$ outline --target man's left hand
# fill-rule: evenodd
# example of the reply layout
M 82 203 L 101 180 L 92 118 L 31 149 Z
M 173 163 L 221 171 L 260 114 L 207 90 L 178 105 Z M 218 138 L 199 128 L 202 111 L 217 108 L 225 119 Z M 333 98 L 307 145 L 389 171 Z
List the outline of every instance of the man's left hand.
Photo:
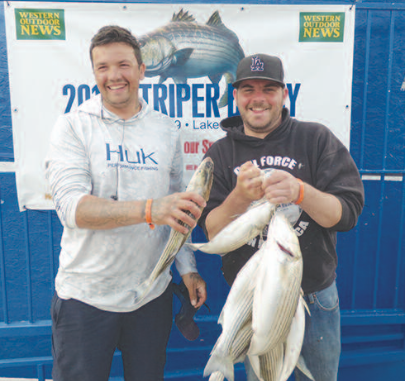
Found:
M 288 172 L 281 170 L 273 170 L 270 176 L 266 177 L 264 181 L 262 186 L 266 197 L 269 202 L 275 204 L 280 204 L 293 203 L 298 200 L 299 195 L 300 185 L 296 178 Z
M 189 293 L 191 303 L 195 308 L 199 308 L 203 305 L 207 298 L 206 283 L 198 273 L 189 273 L 182 276 L 183 281 L 187 288 Z

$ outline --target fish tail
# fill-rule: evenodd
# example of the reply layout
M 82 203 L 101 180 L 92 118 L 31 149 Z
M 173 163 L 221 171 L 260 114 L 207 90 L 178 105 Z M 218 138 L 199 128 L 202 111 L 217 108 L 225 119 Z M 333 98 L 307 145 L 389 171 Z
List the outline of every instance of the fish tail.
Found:
M 222 95 L 218 105 L 220 107 L 218 108 L 222 108 L 226 106 L 227 106 L 228 102 L 228 94 L 227 89 L 226 89 L 223 95 Z
M 185 245 L 190 248 L 194 251 L 196 251 L 200 249 L 204 244 L 205 243 L 186 243 Z
M 149 278 L 147 279 L 146 279 L 144 283 L 142 283 L 139 289 L 137 297 L 137 302 L 141 302 L 147 295 L 149 291 L 151 288 L 153 282 L 151 282 Z
M 204 377 L 217 372 L 221 373 L 228 381 L 234 381 L 234 373 L 233 360 L 231 355 L 223 356 L 217 353 L 213 353 L 208 361 L 206 366 L 204 370 Z
M 209 379 L 209 381 L 222 381 L 224 380 L 224 376 L 221 372 L 217 371 L 213 373 L 212 373 Z

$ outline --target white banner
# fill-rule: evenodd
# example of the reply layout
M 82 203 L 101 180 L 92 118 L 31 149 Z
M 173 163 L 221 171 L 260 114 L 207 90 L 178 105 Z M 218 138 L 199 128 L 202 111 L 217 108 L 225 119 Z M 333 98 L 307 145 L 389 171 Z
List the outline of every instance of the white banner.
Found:
M 20 209 L 53 209 L 44 173 L 44 159 L 48 148 L 50 132 L 58 116 L 73 109 L 97 92 L 89 56 L 90 39 L 102 26 L 115 24 L 130 29 L 133 34 L 146 43 L 142 51 L 146 65 L 151 61 L 151 50 L 157 41 L 167 47 L 165 51 L 155 52 L 154 63 L 161 65 L 155 71 L 149 70 L 139 92 L 149 104 L 171 116 L 182 132 L 186 184 L 210 144 L 224 135 L 219 126 L 221 120 L 236 113 L 230 84 L 234 79 L 238 57 L 261 53 L 279 56 L 283 61 L 289 96 L 286 104 L 292 116 L 302 120 L 322 122 L 349 148 L 355 7 L 340 5 L 255 5 L 217 4 L 152 4 L 16 2 L 4 3 L 5 13 L 17 186 Z M 213 62 L 210 66 L 201 58 L 198 67 L 187 64 L 187 60 L 204 57 L 203 49 L 209 49 Z M 216 65 L 224 54 L 234 57 L 221 65 Z M 178 21 L 186 11 L 191 18 Z M 209 48 L 204 42 L 209 33 L 211 37 Z M 158 38 L 157 28 L 163 29 Z M 177 21 L 170 20 L 177 15 Z M 169 49 L 171 56 L 165 55 Z

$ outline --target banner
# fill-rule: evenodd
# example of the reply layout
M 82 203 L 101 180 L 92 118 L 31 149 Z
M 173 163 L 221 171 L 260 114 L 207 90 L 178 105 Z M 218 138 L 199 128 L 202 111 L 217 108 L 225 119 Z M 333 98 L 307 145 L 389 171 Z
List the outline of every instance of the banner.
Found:
M 85 100 L 98 93 L 93 74 L 89 54 L 90 39 L 102 26 L 115 24 L 127 28 L 139 39 L 143 41 L 142 55 L 147 67 L 146 76 L 140 87 L 140 93 L 151 106 L 173 118 L 181 132 L 184 157 L 185 184 L 186 185 L 211 143 L 225 135 L 220 126 L 220 120 L 238 113 L 232 94 L 237 64 L 240 58 L 257 53 L 264 53 L 279 56 L 284 63 L 285 79 L 289 93 L 286 104 L 292 116 L 298 119 L 323 123 L 349 148 L 350 134 L 351 96 L 355 7 L 347 5 L 269 5 L 211 4 L 147 4 L 31 2 L 4 2 L 5 12 L 17 187 L 20 209 L 53 209 L 53 204 L 45 177 L 44 160 L 48 149 L 50 132 L 59 115 L 73 110 Z

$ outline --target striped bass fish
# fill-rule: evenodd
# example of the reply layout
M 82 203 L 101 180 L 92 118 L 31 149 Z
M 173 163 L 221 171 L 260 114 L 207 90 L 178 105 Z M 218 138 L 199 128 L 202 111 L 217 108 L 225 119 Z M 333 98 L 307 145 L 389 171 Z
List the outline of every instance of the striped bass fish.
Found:
M 230 223 L 217 234 L 213 239 L 206 243 L 186 244 L 194 250 L 199 250 L 206 253 L 223 255 L 239 248 L 260 234 L 261 234 L 264 228 L 269 222 L 276 209 L 276 205 L 270 203 L 265 199 L 263 198 L 250 206 L 245 213 L 244 213 Z
M 181 9 L 177 14 L 173 14 L 171 22 L 148 33 L 138 38 L 141 49 L 142 58 L 146 66 L 145 77 L 151 77 L 160 76 L 159 83 L 163 83 L 167 79 L 171 77 L 176 84 L 186 84 L 188 78 L 198 78 L 208 76 L 213 84 L 219 84 L 223 75 L 226 81 L 226 89 L 219 103 L 219 107 L 225 107 L 228 102 L 228 84 L 235 80 L 238 62 L 245 56 L 237 35 L 223 24 L 218 12 L 214 12 L 205 25 L 196 23 L 194 17 Z
M 306 366 L 304 359 L 300 355 L 305 333 L 305 308 L 309 312 L 308 306 L 301 295 L 299 298 L 297 309 L 294 317 L 292 321 L 290 331 L 287 338 L 285 348 L 283 368 L 279 381 L 287 381 L 290 376 L 297 366 L 309 379 L 314 380 L 312 375 Z
M 261 355 L 266 353 L 281 343 L 286 341 L 294 315 L 295 315 L 299 299 L 303 268 L 303 262 L 298 239 L 290 224 L 282 213 L 276 213 L 269 226 L 268 238 L 260 250 L 262 253 L 260 267 L 258 272 L 254 294 L 252 320 L 253 334 L 249 354 Z
M 285 345 L 284 343 L 280 343 L 275 347 L 273 348 L 265 354 L 258 356 L 258 363 L 260 371 L 260 375 L 259 379 L 266 381 L 278 381 L 282 371 Z
M 222 326 L 222 332 L 214 347 L 209 360 L 204 370 L 204 377 L 218 371 L 229 381 L 234 381 L 234 370 L 233 366 L 235 359 L 235 355 L 232 349 L 239 331 L 251 321 L 252 317 L 253 296 L 255 283 L 252 281 L 256 278 L 261 260 L 261 250 L 258 250 L 249 260 L 239 272 L 235 279 L 227 298 L 218 321 Z
M 185 242 L 189 237 L 192 231 L 190 228 L 187 234 L 183 234 L 171 228 L 169 239 L 158 262 L 149 277 L 144 283 L 141 297 L 145 296 L 154 282 L 173 262 L 176 255 Z M 214 164 L 211 158 L 208 157 L 202 161 L 192 177 L 186 189 L 186 192 L 194 192 L 199 194 L 207 201 L 208 201 L 213 180 L 213 176 Z M 191 213 L 187 212 L 191 216 L 193 217 Z
M 239 272 L 233 284 L 218 321 L 222 326 L 222 332 L 215 345 L 204 371 L 204 376 L 211 374 L 210 381 L 234 380 L 233 364 L 243 361 L 247 355 L 253 369 L 260 381 L 287 381 L 296 366 L 310 379 L 314 380 L 300 354 L 305 332 L 305 313 L 306 303 L 301 295 L 302 259 L 298 239 L 290 224 L 282 213 L 275 213 L 269 225 L 268 239 Z
M 255 373 L 260 381 L 287 381 L 295 368 L 298 367 L 309 379 L 314 380 L 312 375 L 307 368 L 304 360 L 300 354 L 305 332 L 305 308 L 308 308 L 304 299 L 300 296 L 296 313 L 292 321 L 290 330 L 286 342 L 279 344 L 268 352 L 260 356 L 248 355 L 250 362 Z
M 251 338 L 253 333 L 252 328 L 251 320 L 249 320 L 237 333 L 234 341 L 231 348 L 230 353 L 232 358 L 233 364 L 243 362 L 246 356 L 247 352 L 249 348 Z M 215 371 L 210 375 L 209 381 L 223 381 L 226 377 L 219 371 Z M 216 349 L 215 345 L 211 353 L 214 353 Z M 217 343 L 221 341 L 218 339 Z

